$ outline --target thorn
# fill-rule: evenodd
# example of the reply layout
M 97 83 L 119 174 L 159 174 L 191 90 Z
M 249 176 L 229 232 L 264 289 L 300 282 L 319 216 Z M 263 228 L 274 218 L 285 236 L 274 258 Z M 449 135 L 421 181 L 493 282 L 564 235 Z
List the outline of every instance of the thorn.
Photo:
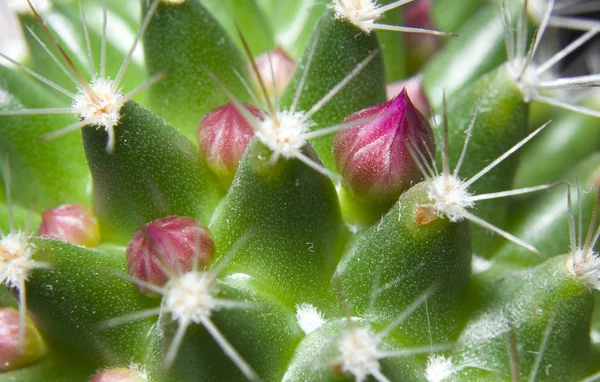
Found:
M 58 51 L 79 81 L 82 87 L 90 94 L 97 99 L 98 97 L 89 85 L 87 79 L 79 72 L 71 59 L 61 46 L 55 39 L 42 18 L 31 3 L 31 0 L 26 0 L 36 19 L 44 32 Z
M 237 23 L 235 24 L 238 35 L 240 38 L 245 52 L 247 56 L 250 61 L 252 68 L 256 75 L 262 91 L 267 107 L 270 113 L 273 117 L 271 118 L 276 118 L 276 113 L 274 108 L 268 96 L 268 93 L 263 79 L 259 71 L 248 44 L 239 27 Z

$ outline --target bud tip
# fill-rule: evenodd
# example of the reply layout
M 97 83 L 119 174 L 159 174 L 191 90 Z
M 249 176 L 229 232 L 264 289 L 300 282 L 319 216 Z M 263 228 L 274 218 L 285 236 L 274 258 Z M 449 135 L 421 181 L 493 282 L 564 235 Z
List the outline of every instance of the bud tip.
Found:
M 209 229 L 201 225 L 191 218 L 176 216 L 169 216 L 147 224 L 138 230 L 134 235 L 127 248 L 126 252 L 129 274 L 135 278 L 161 288 L 168 280 L 170 275 L 175 274 L 179 275 L 192 271 L 195 265 L 196 270 L 201 270 L 212 261 L 215 251 L 215 245 Z M 153 292 L 142 286 L 137 286 L 140 291 L 153 296 Z
M 100 238 L 99 224 L 95 216 L 86 208 L 80 205 L 71 204 L 73 205 L 62 205 L 42 212 L 42 222 L 37 234 L 39 236 L 44 236 L 68 242 L 77 245 L 92 247 L 98 245 Z

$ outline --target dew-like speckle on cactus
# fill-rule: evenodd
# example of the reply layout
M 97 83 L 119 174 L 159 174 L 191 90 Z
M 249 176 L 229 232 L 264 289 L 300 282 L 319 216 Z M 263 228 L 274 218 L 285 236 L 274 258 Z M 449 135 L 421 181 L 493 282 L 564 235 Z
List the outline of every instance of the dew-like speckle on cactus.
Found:
M 600 216 L 600 53 L 600 8 L 595 0 L 43 0 L 0 0 L 0 349 L 0 382 L 373 381 L 600 381 Z

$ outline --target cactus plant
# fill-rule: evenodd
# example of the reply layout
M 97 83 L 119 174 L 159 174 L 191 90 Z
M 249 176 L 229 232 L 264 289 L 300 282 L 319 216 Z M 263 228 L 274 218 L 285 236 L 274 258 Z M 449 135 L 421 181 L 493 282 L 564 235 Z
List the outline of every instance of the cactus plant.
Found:
M 0 218 L 0 381 L 405 381 L 600 381 L 600 270 L 599 239 L 600 132 L 599 56 L 588 46 L 600 31 L 600 22 L 572 15 L 595 7 L 589 2 L 507 0 L 493 5 L 477 0 L 436 0 L 334 0 L 325 5 L 315 1 L 229 0 L 49 1 L 9 0 L 13 29 L 2 34 L 0 45 L 0 160 L 1 168 Z M 565 27 L 585 30 L 562 48 L 552 43 Z M 580 55 L 589 67 L 560 65 L 561 59 Z

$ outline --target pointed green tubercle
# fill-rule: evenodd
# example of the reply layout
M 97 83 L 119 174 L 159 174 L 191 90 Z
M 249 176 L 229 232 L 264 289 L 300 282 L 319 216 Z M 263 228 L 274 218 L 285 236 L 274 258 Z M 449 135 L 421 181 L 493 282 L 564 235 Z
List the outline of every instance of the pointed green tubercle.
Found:
M 335 18 L 333 11 L 327 9 L 315 28 L 290 83 L 282 96 L 281 104 L 287 109 L 297 101 L 295 110 L 307 112 L 314 106 L 371 54 L 376 54 L 362 70 L 311 118 L 317 124 L 311 128 L 316 130 L 333 126 L 342 123 L 345 118 L 352 113 L 373 105 L 386 102 L 384 66 L 379 44 L 374 34 L 367 35 L 359 29 L 346 21 Z M 332 152 L 333 134 L 311 140 L 311 142 L 325 167 L 332 171 L 336 170 Z M 302 77 L 308 69 L 304 83 L 302 84 Z
M 281 380 L 296 346 L 304 334 L 296 322 L 295 310 L 287 307 L 271 295 L 257 291 L 254 278 L 248 275 L 239 273 L 220 278 L 218 290 L 218 298 L 240 304 L 240 306 L 223 308 L 211 314 L 210 319 L 226 341 L 233 347 L 243 360 L 261 380 L 268 381 Z M 226 380 L 243 382 L 248 380 L 235 364 L 205 329 L 200 325 L 190 325 L 187 330 L 187 336 L 179 351 L 174 363 L 168 370 L 164 370 L 164 356 L 171 343 L 173 335 L 178 326 L 167 314 L 161 317 L 161 325 L 165 335 L 157 338 L 158 342 L 154 344 L 153 354 L 147 362 L 151 375 L 158 380 L 165 382 Z M 238 335 L 243 332 L 243 336 Z
M 44 324 L 40 328 L 51 346 L 65 350 L 72 359 L 77 359 L 92 367 L 118 366 L 143 359 L 148 343 L 147 337 L 154 320 L 150 318 L 141 318 L 136 320 L 126 319 L 122 322 L 109 323 L 113 320 L 156 307 L 157 301 L 140 294 L 134 284 L 126 279 L 127 274 L 124 250 L 103 250 L 89 249 L 50 239 L 35 239 L 33 243 L 34 259 L 47 265 L 47 267 L 34 270 L 26 283 L 27 303 L 32 314 Z
M 255 139 L 246 150 L 227 196 L 219 207 L 210 226 L 213 232 L 218 252 L 221 256 L 236 246 L 236 242 L 241 241 L 231 261 L 225 268 L 226 273 L 246 273 L 255 278 L 260 285 L 290 307 L 300 303 L 311 303 L 323 309 L 330 308 L 334 297 L 329 287 L 329 281 L 334 270 L 343 236 L 343 228 L 336 193 L 330 180 L 298 160 L 280 158 L 276 163 L 270 164 L 271 151 Z M 315 154 L 307 144 L 305 153 L 314 158 Z
M 83 128 L 83 138 L 86 155 L 92 173 L 95 211 L 102 228 L 101 234 L 105 241 L 126 244 L 137 229 L 148 222 L 171 215 L 189 216 L 206 225 L 222 193 L 218 180 L 200 157 L 192 143 L 173 127 L 134 101 L 129 101 L 120 109 L 121 119 L 115 128 L 116 140 L 114 152 L 106 152 L 107 133 L 102 129 L 90 126 Z
M 369 317 L 371 321 L 389 324 L 402 315 L 405 310 L 422 298 L 427 297 L 393 332 L 395 339 L 405 344 L 427 344 L 431 338 L 435 343 L 444 343 L 455 339 L 459 326 L 458 313 L 469 277 L 471 258 L 468 222 L 452 223 L 446 219 L 435 218 L 431 221 L 423 220 L 422 214 L 427 213 L 427 205 L 431 204 L 427 183 L 420 183 L 404 193 L 399 200 L 380 222 L 358 236 L 346 251 L 339 264 L 333 282 L 339 282 L 343 295 L 347 298 L 350 311 L 360 317 Z M 422 322 L 431 323 L 429 327 Z
M 218 77 L 224 86 L 242 101 L 247 101 L 249 96 L 242 83 L 235 74 L 236 70 L 248 82 L 246 63 L 241 53 L 221 26 L 201 4 L 199 0 L 187 0 L 182 2 L 160 2 L 144 37 L 144 49 L 149 77 L 167 71 L 168 76 L 153 86 L 149 92 L 149 106 L 158 115 L 168 120 L 171 124 L 179 129 L 192 141 L 196 143 L 196 133 L 200 119 L 211 110 L 226 103 L 228 99 L 226 95 L 214 82 L 210 77 L 209 72 Z M 146 0 L 141 0 L 145 15 L 148 10 Z
M 453 97 L 448 105 L 448 120 L 450 159 L 450 168 L 453 172 L 467 137 L 466 133 L 476 111 L 477 113 L 463 164 L 458 174 L 461 179 L 468 179 L 481 171 L 486 166 L 501 156 L 524 138 L 527 132 L 528 105 L 523 99 L 520 89 L 513 81 L 508 68 L 504 65 L 482 77 Z M 475 195 L 511 190 L 519 153 L 510 156 L 492 170 L 481 177 L 469 187 L 469 192 Z M 500 228 L 504 228 L 507 215 L 508 199 L 502 199 L 477 201 L 475 215 Z M 479 256 L 489 257 L 497 236 L 481 227 L 473 227 L 473 249 Z M 441 153 L 438 152 L 438 168 L 442 167 Z M 443 145 L 438 141 L 438 148 Z
M 551 259 L 536 267 L 490 279 L 486 287 L 480 288 L 482 308 L 473 314 L 460 337 L 452 354 L 452 361 L 456 371 L 448 381 L 464 381 L 472 372 L 469 368 L 488 370 L 497 375 L 483 380 L 511 380 L 511 372 L 516 365 L 521 379 L 541 381 L 577 381 L 589 374 L 586 365 L 589 357 L 590 343 L 590 323 L 594 300 L 588 288 L 567 270 L 565 263 L 571 256 L 565 255 Z

